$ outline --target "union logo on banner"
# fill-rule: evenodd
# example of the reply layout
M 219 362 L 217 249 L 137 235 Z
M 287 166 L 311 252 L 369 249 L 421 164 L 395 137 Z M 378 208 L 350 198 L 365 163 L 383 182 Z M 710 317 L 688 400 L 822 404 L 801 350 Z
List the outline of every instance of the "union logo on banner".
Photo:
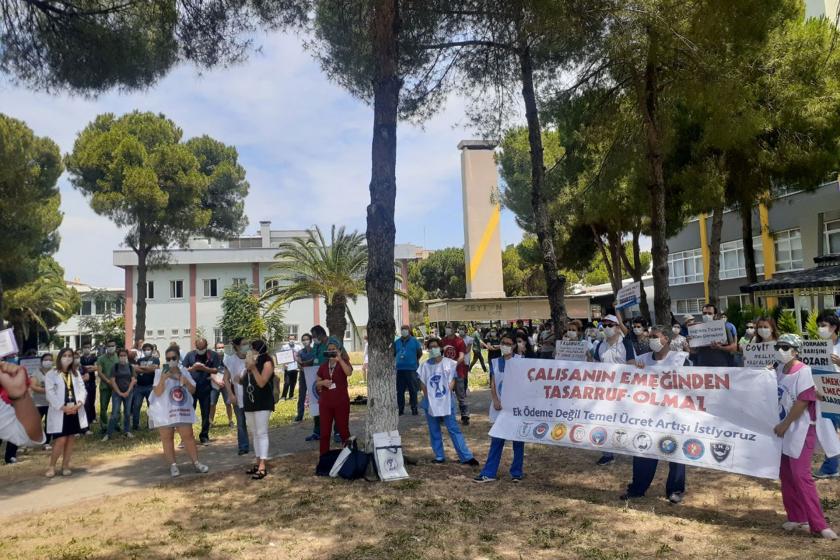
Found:
M 690 438 L 683 443 L 683 453 L 688 459 L 695 460 L 699 460 L 705 453 L 705 446 L 701 440 L 694 438 Z

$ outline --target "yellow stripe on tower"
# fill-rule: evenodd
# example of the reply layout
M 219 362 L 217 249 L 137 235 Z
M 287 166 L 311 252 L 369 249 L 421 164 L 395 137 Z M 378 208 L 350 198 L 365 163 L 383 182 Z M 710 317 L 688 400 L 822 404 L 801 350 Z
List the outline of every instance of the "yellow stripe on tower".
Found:
M 493 210 L 486 226 L 483 232 L 479 245 L 476 250 L 474 255 L 470 255 L 470 267 L 468 272 L 469 276 L 467 280 L 469 282 L 474 278 L 477 273 L 486 252 L 488 246 L 494 233 L 498 226 L 500 218 L 500 207 L 497 203 Z

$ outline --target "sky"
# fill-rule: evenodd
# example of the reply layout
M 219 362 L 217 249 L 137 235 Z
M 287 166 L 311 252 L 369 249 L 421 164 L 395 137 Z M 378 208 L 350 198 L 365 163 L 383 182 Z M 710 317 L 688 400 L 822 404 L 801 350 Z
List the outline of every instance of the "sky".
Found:
M 110 92 L 95 99 L 33 92 L 6 84 L 0 85 L 0 107 L 8 115 L 26 122 L 36 135 L 51 137 L 65 154 L 71 151 L 78 132 L 99 114 L 109 112 L 119 115 L 137 109 L 165 114 L 184 130 L 184 139 L 205 134 L 237 148 L 250 185 L 245 211 L 250 223 L 244 233 L 256 233 L 261 220 L 271 220 L 273 229 L 327 228 L 334 223 L 364 232 L 369 180 L 372 109 L 323 76 L 319 64 L 301 46 L 298 37 L 271 34 L 257 41 L 263 48 L 241 65 L 200 73 L 189 64 L 177 68 L 150 90 L 131 93 Z M 476 137 L 465 115 L 463 99 L 452 97 L 438 114 L 421 126 L 400 122 L 398 132 L 396 243 L 415 243 L 431 249 L 463 245 L 459 141 Z M 66 173 L 59 179 L 64 217 L 60 230 L 61 246 L 55 257 L 65 269 L 66 277 L 99 287 L 122 287 L 123 272 L 112 265 L 112 251 L 122 247 L 123 233 L 106 218 L 93 213 L 84 197 L 71 186 Z M 501 235 L 502 246 L 520 241 L 522 234 L 509 211 L 502 210 Z

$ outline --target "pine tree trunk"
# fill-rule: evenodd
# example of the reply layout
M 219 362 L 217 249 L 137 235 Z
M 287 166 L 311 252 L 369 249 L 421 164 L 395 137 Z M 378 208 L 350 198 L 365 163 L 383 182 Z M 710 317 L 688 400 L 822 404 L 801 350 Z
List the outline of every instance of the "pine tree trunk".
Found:
M 396 187 L 395 179 L 398 106 L 402 82 L 397 73 L 399 19 L 398 0 L 377 0 L 374 6 L 372 37 L 372 50 L 376 59 L 377 74 L 374 81 L 374 114 L 370 192 L 371 200 L 367 210 L 367 225 L 368 267 L 366 275 L 366 290 L 368 302 L 368 414 L 366 426 L 366 441 L 368 450 L 372 450 L 372 434 L 398 429 L 396 395 L 394 388 L 394 355 L 389 350 L 395 333 L 394 308 L 394 292 L 395 280 L 394 257 L 395 229 L 394 219 Z
M 671 302 L 669 287 L 666 210 L 666 191 L 663 166 L 663 156 L 661 132 L 659 126 L 658 74 L 656 56 L 656 37 L 649 33 L 649 44 L 644 77 L 641 85 L 640 106 L 645 134 L 645 145 L 649 174 L 650 211 L 652 250 L 652 268 L 653 278 L 655 323 L 663 325 L 670 324 L 671 314 L 670 308 Z
M 0 276 L 0 330 L 5 330 L 6 328 L 4 317 L 4 287 L 2 282 L 2 278 Z
M 643 278 L 644 271 L 641 262 L 641 255 L 639 239 L 641 234 L 640 229 L 637 228 L 632 231 L 632 253 L 633 261 L 631 264 L 626 256 L 626 252 L 622 250 L 621 255 L 622 261 L 632 277 L 634 281 L 639 283 L 640 289 L 640 300 L 639 304 L 641 316 L 650 321 L 652 320 L 645 290 Z
M 147 274 L 148 268 L 147 264 L 148 254 L 148 250 L 142 247 L 135 251 L 138 258 L 136 294 L 136 308 L 134 332 L 134 343 L 144 338 L 146 327 L 147 289 Z
M 541 136 L 541 128 L 534 86 L 532 61 L 530 49 L 527 45 L 522 47 L 519 54 L 523 96 L 528 127 L 531 162 L 531 171 L 532 183 L 531 200 L 534 217 L 534 227 L 543 258 L 543 266 L 551 317 L 556 336 L 560 336 L 565 327 L 567 318 L 564 297 L 566 278 L 559 273 L 552 229 L 549 221 L 547 205 L 544 192 L 545 174 L 543 148 Z
M 344 335 L 347 329 L 346 308 L 346 298 L 342 295 L 334 295 L 331 301 L 326 301 L 326 320 L 327 326 L 330 336 L 334 337 L 340 341 L 344 341 Z
M 752 216 L 752 201 L 743 201 L 740 205 L 739 211 L 742 224 L 742 237 L 744 252 L 745 266 L 748 284 L 755 284 L 758 280 L 756 267 L 755 252 L 752 241 L 753 237 Z M 750 292 L 749 297 L 752 304 L 755 305 L 755 296 L 754 292 Z
M 720 270 L 720 251 L 724 209 L 722 204 L 714 209 L 712 217 L 711 234 L 709 244 L 709 252 L 710 256 L 708 286 L 709 298 L 708 302 L 718 308 L 719 304 Z
M 608 269 L 610 276 L 610 280 L 613 291 L 616 295 L 621 288 L 623 279 L 621 257 L 623 250 L 620 235 L 616 232 L 610 230 L 607 234 L 607 245 L 609 250 L 611 266 Z

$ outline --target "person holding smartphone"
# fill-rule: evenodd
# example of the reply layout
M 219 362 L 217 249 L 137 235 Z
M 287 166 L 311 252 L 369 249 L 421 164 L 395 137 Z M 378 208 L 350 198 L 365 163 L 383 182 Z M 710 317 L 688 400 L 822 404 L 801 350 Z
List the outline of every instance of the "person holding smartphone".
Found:
M 193 432 L 193 427 L 196 417 L 193 401 L 196 385 L 189 371 L 179 363 L 180 353 L 178 346 L 170 346 L 165 353 L 165 364 L 155 372 L 149 410 L 150 426 L 157 429 L 160 434 L 164 455 L 170 466 L 170 473 L 173 478 L 181 475 L 176 460 L 173 434 L 177 431 L 192 462 L 196 472 L 203 474 L 209 472 L 209 467 L 199 462 L 196 442 Z
M 337 339 L 330 337 L 327 342 L 325 354 L 326 361 L 320 365 L 317 375 L 316 389 L 319 393 L 320 419 L 321 434 L 329 434 L 334 421 L 341 439 L 342 444 L 346 445 L 350 438 L 349 425 L 350 402 L 348 388 L 348 377 L 352 375 L 353 368 L 346 359 Z M 330 447 L 329 437 L 321 437 L 320 442 L 320 454 L 323 455 L 329 451 Z
M 256 461 L 256 465 L 247 471 L 255 480 L 260 480 L 267 476 L 266 462 L 269 457 L 269 421 L 274 409 L 274 387 L 275 363 L 269 352 L 265 341 L 258 339 L 251 342 L 251 349 L 246 358 L 246 373 L 239 379 L 244 388 L 244 406 L 247 426 L 252 442 Z

